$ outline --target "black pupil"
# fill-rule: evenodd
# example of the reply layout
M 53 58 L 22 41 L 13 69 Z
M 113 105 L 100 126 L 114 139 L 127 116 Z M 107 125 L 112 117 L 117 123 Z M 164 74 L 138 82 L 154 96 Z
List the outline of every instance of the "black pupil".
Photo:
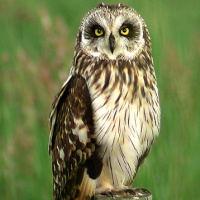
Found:
M 100 34 L 101 33 L 101 29 L 97 29 L 97 33 Z
M 125 28 L 124 27 L 123 32 L 126 32 L 127 30 L 127 28 Z

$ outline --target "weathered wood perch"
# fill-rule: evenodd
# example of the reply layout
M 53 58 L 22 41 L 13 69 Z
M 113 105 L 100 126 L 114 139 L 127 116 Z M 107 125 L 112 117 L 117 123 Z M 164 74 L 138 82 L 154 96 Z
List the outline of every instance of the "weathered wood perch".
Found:
M 148 190 L 140 188 L 132 188 L 134 194 L 126 194 L 126 196 L 114 195 L 110 197 L 109 197 L 105 195 L 96 195 L 94 196 L 94 200 L 152 200 L 152 195 Z

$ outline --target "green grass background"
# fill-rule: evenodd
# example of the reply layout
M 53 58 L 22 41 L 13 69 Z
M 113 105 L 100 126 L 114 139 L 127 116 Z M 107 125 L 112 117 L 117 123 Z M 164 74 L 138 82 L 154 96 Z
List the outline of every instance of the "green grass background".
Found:
M 72 62 L 75 39 L 82 17 L 91 9 L 96 6 L 99 1 L 85 0 L 86 1 L 76 0 L 72 1 L 62 0 L 55 1 L 51 0 L 0 0 L 0 199 L 30 199 L 44 200 L 52 198 L 52 184 L 51 161 L 47 151 L 49 130 L 48 125 L 48 117 L 54 97 L 67 77 Z M 200 199 L 200 86 L 200 0 L 167 0 L 124 0 L 118 1 L 105 0 L 106 3 L 124 3 L 136 9 L 144 18 L 148 26 L 152 40 L 153 55 L 159 88 L 162 112 L 162 119 L 160 136 L 156 140 L 149 156 L 139 171 L 134 183 L 134 187 L 142 187 L 151 191 L 155 200 L 161 200 Z

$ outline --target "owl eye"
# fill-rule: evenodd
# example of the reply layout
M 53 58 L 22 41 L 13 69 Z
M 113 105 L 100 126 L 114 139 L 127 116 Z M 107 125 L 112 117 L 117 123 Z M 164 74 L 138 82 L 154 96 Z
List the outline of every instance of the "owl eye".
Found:
M 98 28 L 96 28 L 95 31 L 95 35 L 98 37 L 103 36 L 104 32 L 102 29 Z
M 128 35 L 130 31 L 128 27 L 125 27 L 121 29 L 120 32 L 121 35 L 126 36 Z

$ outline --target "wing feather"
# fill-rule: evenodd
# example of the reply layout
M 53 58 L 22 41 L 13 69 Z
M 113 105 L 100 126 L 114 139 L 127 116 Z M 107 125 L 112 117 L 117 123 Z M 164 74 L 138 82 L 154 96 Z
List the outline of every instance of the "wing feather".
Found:
M 91 175 L 94 170 L 91 164 L 97 160 L 99 164 L 101 159 L 100 159 L 95 152 L 97 149 L 94 136 L 93 113 L 91 103 L 90 95 L 84 78 L 79 75 L 74 75 L 68 79 L 57 96 L 53 104 L 52 111 L 50 115 L 50 128 L 49 149 L 49 153 L 52 153 L 53 184 L 53 199 L 83 199 L 94 194 L 95 184 L 95 180 L 97 176 Z M 99 176 L 102 168 L 98 168 L 97 175 Z

